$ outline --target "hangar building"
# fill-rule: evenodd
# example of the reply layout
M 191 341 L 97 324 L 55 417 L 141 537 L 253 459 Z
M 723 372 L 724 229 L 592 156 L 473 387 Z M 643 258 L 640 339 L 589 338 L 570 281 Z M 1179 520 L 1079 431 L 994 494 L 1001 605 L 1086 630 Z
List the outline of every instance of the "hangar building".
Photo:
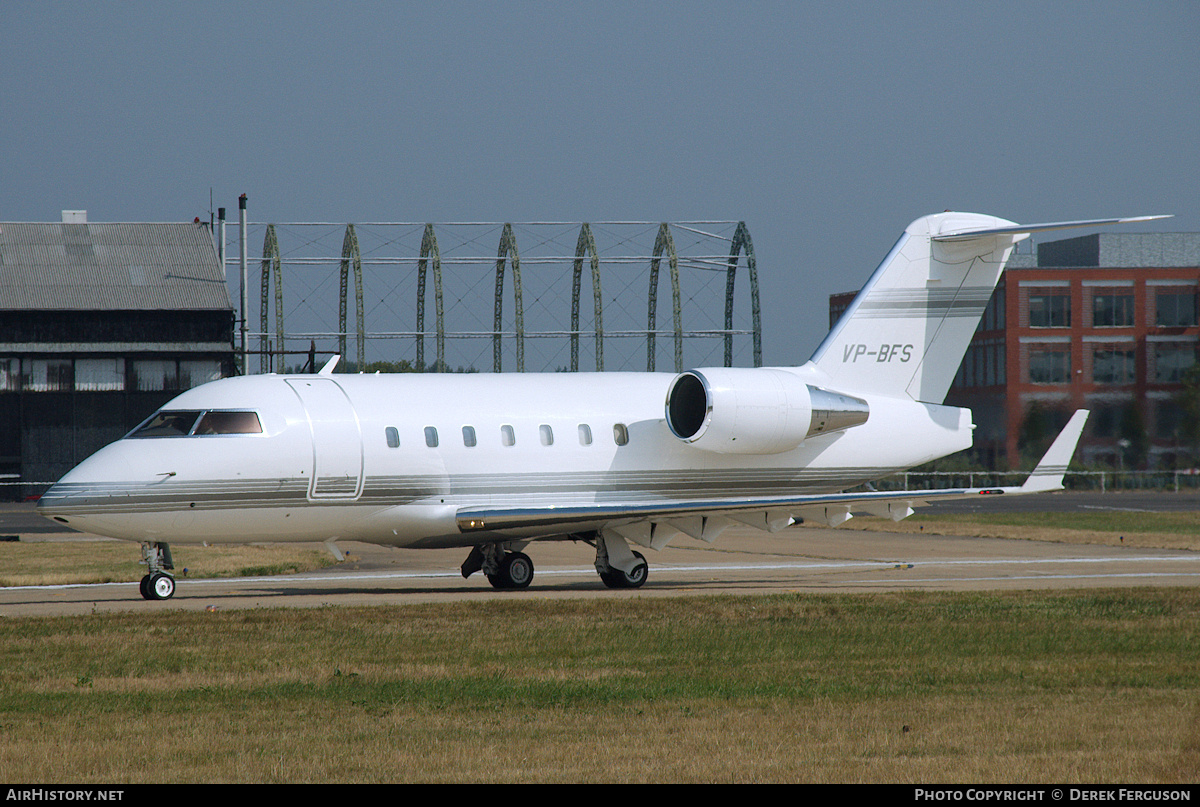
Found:
M 22 485 L 1 487 L 3 498 L 40 493 L 45 487 L 28 483 L 52 482 L 100 447 L 124 435 L 179 391 L 234 373 L 234 313 L 208 224 L 202 223 L 88 223 L 85 211 L 64 211 L 62 223 L 0 223 L 0 475 L 19 475 Z

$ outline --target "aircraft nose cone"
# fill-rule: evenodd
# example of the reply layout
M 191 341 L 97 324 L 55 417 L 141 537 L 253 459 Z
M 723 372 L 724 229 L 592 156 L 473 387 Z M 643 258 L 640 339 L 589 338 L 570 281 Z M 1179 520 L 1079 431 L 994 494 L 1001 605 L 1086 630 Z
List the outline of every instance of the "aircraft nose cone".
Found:
M 72 517 L 91 514 L 128 491 L 121 491 L 122 483 L 129 478 L 129 462 L 115 443 L 92 456 L 65 475 L 42 495 L 36 505 L 37 512 L 45 517 L 61 523 L 71 523 Z

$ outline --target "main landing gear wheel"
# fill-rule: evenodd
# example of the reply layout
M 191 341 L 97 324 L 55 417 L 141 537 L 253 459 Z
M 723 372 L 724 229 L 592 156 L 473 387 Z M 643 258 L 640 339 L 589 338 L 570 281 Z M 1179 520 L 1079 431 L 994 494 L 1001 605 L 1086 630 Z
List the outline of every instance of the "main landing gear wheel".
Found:
M 140 583 L 140 591 L 143 598 L 149 600 L 164 600 L 173 597 L 175 590 L 175 582 L 172 576 L 161 572 L 154 574 L 149 574 L 143 577 Z
M 637 558 L 637 564 L 630 573 L 613 567 L 609 571 L 600 574 L 601 579 L 608 588 L 617 589 L 634 589 L 639 588 L 646 582 L 648 575 L 648 564 L 644 557 L 641 553 L 634 551 L 633 555 Z
M 497 573 L 486 575 L 493 588 L 500 589 L 525 589 L 531 584 L 534 574 L 534 567 L 530 558 L 522 552 L 511 552 L 506 554 L 501 562 Z

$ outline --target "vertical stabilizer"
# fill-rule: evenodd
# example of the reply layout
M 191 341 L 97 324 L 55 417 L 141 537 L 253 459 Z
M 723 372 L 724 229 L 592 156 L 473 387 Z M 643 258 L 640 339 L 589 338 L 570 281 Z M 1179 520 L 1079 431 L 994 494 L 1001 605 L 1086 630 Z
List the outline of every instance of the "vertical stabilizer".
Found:
M 829 377 L 831 388 L 909 398 L 923 402 L 942 403 L 1015 243 L 1029 236 L 1015 223 L 991 216 L 949 212 L 920 218 L 909 226 L 810 360 Z

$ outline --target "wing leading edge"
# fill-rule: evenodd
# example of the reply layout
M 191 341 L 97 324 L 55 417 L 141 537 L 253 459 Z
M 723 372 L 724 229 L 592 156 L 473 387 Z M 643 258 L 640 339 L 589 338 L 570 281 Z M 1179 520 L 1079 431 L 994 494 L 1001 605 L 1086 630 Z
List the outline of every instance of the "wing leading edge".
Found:
M 795 523 L 798 518 L 836 526 L 848 520 L 857 511 L 898 521 L 914 513 L 914 508 L 952 499 L 967 499 L 983 495 L 1025 495 L 1062 489 L 1064 475 L 1081 435 L 1089 411 L 1081 409 L 1075 413 L 1022 486 L 903 491 L 836 493 L 814 495 L 708 500 L 640 505 L 595 505 L 580 507 L 505 508 L 465 508 L 457 512 L 458 528 L 465 533 L 493 533 L 531 538 L 604 528 L 614 529 L 637 543 L 658 549 L 679 533 L 710 541 L 735 521 L 773 532 Z

